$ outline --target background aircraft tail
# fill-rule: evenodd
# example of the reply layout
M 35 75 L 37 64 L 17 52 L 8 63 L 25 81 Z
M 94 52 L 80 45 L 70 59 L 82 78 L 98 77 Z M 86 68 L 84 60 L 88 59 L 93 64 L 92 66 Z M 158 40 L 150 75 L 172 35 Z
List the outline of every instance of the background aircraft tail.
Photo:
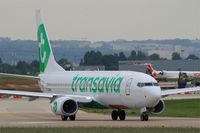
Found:
M 65 71 L 60 65 L 59 66 L 55 60 L 51 46 L 46 31 L 42 16 L 41 10 L 37 10 L 36 13 L 37 30 L 37 39 L 39 47 L 38 51 L 39 55 L 39 65 L 40 73 L 48 73 L 60 71 Z
M 146 63 L 146 67 L 150 74 L 155 78 L 156 78 L 156 71 L 153 69 L 152 64 L 148 63 Z

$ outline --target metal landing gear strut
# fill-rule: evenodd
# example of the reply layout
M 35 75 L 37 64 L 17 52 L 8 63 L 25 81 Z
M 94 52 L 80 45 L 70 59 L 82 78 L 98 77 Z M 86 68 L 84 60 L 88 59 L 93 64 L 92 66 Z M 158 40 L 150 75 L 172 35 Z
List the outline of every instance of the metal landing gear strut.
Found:
M 143 121 L 148 121 L 149 119 L 148 111 L 146 107 L 144 107 L 140 109 L 141 115 L 140 116 L 140 120 Z

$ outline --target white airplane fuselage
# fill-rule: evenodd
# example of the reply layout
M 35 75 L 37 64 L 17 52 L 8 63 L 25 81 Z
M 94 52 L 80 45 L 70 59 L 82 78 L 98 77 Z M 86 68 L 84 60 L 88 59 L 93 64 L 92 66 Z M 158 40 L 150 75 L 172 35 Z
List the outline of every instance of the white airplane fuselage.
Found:
M 153 107 L 158 103 L 161 98 L 161 90 L 159 86 L 157 86 L 157 81 L 149 75 L 143 73 L 128 71 L 68 71 L 64 72 L 57 72 L 49 74 L 40 74 L 40 79 L 39 83 L 42 91 L 44 92 L 51 93 L 70 94 L 75 95 L 80 95 L 93 97 L 94 100 L 100 104 L 106 107 L 111 108 L 125 109 L 126 108 L 137 108 L 139 109 L 143 107 Z M 144 86 L 138 86 L 138 83 L 146 84 L 148 86 L 142 85 Z
M 163 79 L 161 78 L 165 79 L 163 78 L 171 79 L 178 79 L 179 77 L 179 73 L 185 73 L 188 77 L 188 78 L 192 79 L 193 78 L 200 78 L 200 72 L 198 71 L 156 71 L 156 77 L 159 78 Z

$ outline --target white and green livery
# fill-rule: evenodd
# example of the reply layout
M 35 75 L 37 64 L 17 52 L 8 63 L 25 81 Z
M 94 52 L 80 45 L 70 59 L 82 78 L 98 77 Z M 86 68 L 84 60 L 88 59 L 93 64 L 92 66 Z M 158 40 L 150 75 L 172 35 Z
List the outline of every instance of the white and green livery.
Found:
M 111 115 L 112 119 L 115 120 L 119 119 L 121 120 L 125 120 L 126 116 L 124 109 L 133 108 L 141 110 L 141 121 L 148 121 L 148 113 L 156 114 L 161 113 L 164 109 L 164 102 L 162 101 L 162 97 L 172 94 L 200 90 L 200 88 L 189 88 L 178 90 L 179 89 L 161 91 L 160 87 L 158 85 L 156 80 L 152 77 L 146 74 L 138 72 L 128 71 L 66 71 L 60 66 L 59 66 L 55 60 L 53 53 L 47 34 L 40 10 L 36 10 L 37 26 L 37 38 L 39 47 L 38 51 L 39 57 L 40 74 L 37 76 L 30 76 L 11 74 L 0 73 L 0 75 L 18 77 L 28 79 L 37 79 L 42 92 L 11 91 L 7 90 L 0 90 L 0 94 L 15 95 L 19 95 L 29 97 L 31 101 L 40 97 L 47 98 L 51 99 L 51 105 L 52 111 L 56 114 L 61 116 L 62 120 L 67 120 L 68 118 L 71 120 L 75 120 L 77 111 L 78 111 L 79 107 L 97 107 L 112 108 L 114 109 Z

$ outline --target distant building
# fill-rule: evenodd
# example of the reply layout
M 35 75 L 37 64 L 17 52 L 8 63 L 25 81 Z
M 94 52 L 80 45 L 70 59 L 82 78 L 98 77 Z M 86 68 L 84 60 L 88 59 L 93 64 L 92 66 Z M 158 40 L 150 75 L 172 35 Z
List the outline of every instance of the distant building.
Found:
M 173 51 L 161 50 L 150 50 L 152 51 L 148 51 L 148 56 L 149 56 L 153 54 L 157 54 L 162 58 L 171 59 L 171 58 Z
M 184 71 L 200 71 L 200 60 L 156 60 L 154 61 L 146 60 L 144 61 L 119 61 L 119 70 L 128 70 L 133 71 L 146 72 L 146 66 L 143 64 L 148 63 L 149 63 L 153 64 L 153 68 L 156 70 L 160 70 L 177 71 L 179 70 Z

